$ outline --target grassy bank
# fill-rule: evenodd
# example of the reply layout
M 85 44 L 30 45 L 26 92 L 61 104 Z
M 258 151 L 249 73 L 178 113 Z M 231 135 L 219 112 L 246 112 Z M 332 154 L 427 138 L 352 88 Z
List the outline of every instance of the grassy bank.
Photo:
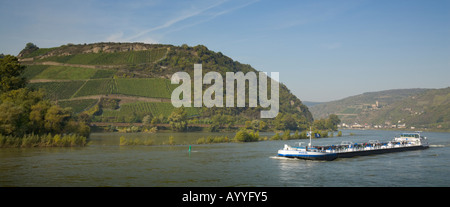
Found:
M 265 141 L 270 139 L 267 137 L 260 137 L 258 131 L 246 130 L 239 130 L 234 137 L 222 136 L 211 136 L 201 137 L 196 140 L 192 140 L 188 143 L 184 142 L 183 144 L 209 144 L 218 143 L 241 142 L 248 142 Z M 146 137 L 130 137 L 120 136 L 120 146 L 134 145 L 180 145 L 179 140 L 176 140 L 174 136 L 169 136 L 167 140 L 163 140 L 163 141 L 150 138 Z
M 54 135 L 49 134 L 43 135 L 38 135 L 30 134 L 23 137 L 19 137 L 9 136 L 0 135 L 0 148 L 19 148 L 42 147 L 67 147 L 86 146 L 87 142 L 86 137 L 77 135 L 62 135 L 58 134 Z

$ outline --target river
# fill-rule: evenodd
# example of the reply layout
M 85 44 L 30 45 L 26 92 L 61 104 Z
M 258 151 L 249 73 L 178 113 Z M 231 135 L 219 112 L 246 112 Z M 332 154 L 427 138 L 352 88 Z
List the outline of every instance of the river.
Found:
M 69 148 L 0 148 L 0 186 L 37 186 L 41 187 L 54 186 L 170 186 L 186 187 L 203 186 L 262 186 L 275 187 L 292 186 L 296 187 L 311 186 L 317 187 L 340 186 L 396 186 L 400 187 L 417 186 L 450 186 L 450 150 L 450 133 L 425 132 L 421 134 L 427 137 L 431 147 L 425 150 L 402 152 L 342 159 L 331 161 L 308 161 L 276 157 L 277 151 L 286 143 L 293 145 L 299 142 L 306 142 L 310 140 L 266 141 L 248 143 L 192 144 L 192 151 L 188 151 L 190 143 L 202 137 L 223 135 L 218 133 L 158 133 L 149 135 L 145 133 L 130 134 L 110 133 L 92 133 L 89 146 Z M 312 139 L 314 145 L 338 144 L 342 141 L 365 142 L 371 140 L 388 141 L 401 132 L 395 131 L 367 130 L 343 130 L 343 137 Z M 175 145 L 133 146 L 119 146 L 119 138 L 119 136 L 149 136 L 164 142 L 170 135 L 174 136 Z M 271 133 L 260 133 L 260 136 L 271 136 Z M 228 137 L 233 137 L 235 133 L 227 133 Z

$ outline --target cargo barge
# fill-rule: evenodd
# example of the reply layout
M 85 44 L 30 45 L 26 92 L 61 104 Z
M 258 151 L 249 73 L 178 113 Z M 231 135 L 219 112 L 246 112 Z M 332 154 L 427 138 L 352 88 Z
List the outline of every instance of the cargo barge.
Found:
M 365 143 L 354 143 L 345 141 L 338 145 L 320 146 L 312 146 L 311 143 L 311 132 L 309 133 L 310 139 L 310 143 L 306 146 L 301 146 L 301 144 L 297 147 L 293 147 L 285 144 L 283 149 L 278 150 L 278 156 L 283 157 L 311 160 L 333 160 L 339 158 L 349 158 L 357 156 L 364 156 L 376 154 L 416 150 L 421 150 L 429 147 L 426 137 L 421 136 L 420 132 L 410 133 L 402 133 L 399 137 L 395 137 L 392 141 L 386 142 L 380 142 L 377 140 L 371 140 Z

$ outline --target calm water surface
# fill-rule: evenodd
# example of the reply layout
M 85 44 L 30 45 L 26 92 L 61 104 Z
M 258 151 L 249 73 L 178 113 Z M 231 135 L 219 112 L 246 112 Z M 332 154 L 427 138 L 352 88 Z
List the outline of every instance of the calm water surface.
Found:
M 276 152 L 286 143 L 294 145 L 299 142 L 308 142 L 308 140 L 268 141 L 249 143 L 230 143 L 199 145 L 192 145 L 192 152 L 188 153 L 188 145 L 201 137 L 222 135 L 217 133 L 171 133 L 143 134 L 95 133 L 91 135 L 91 143 L 88 147 L 66 148 L 0 149 L 0 186 L 450 186 L 450 150 L 450 133 L 425 132 L 421 134 L 428 137 L 431 147 L 426 150 L 403 152 L 325 161 L 307 161 L 277 157 Z M 344 137 L 313 139 L 313 144 L 338 144 L 342 141 L 363 142 L 375 139 L 382 141 L 388 141 L 401 132 L 391 131 L 354 131 L 344 130 Z M 131 136 L 143 136 L 155 139 L 155 143 L 167 142 L 170 135 L 175 137 L 176 146 L 119 146 L 120 135 Z M 224 134 L 233 137 L 234 133 Z M 348 136 L 351 131 L 355 136 Z M 264 132 L 259 135 L 265 136 Z

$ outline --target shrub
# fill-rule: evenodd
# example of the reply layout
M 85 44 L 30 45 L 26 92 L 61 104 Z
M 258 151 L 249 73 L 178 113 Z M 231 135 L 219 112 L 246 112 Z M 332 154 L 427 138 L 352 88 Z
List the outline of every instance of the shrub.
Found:
M 22 137 L 6 136 L 0 135 L 0 148 L 14 148 L 45 147 L 67 147 L 84 146 L 87 144 L 86 137 L 74 134 L 68 135 L 63 135 L 57 134 L 53 136 L 50 134 L 38 135 L 32 134 L 28 134 Z
M 206 138 L 202 137 L 198 139 L 197 140 L 197 144 L 205 144 L 205 139 Z
M 174 145 L 175 144 L 174 137 L 173 136 L 169 136 L 169 145 Z
M 281 140 L 281 135 L 280 137 L 279 133 L 274 133 L 276 134 L 269 139 L 272 140 Z
M 235 141 L 240 142 L 249 142 L 258 141 L 259 139 L 259 132 L 256 132 L 256 133 L 250 130 L 242 129 L 241 130 L 237 132 L 234 138 Z

